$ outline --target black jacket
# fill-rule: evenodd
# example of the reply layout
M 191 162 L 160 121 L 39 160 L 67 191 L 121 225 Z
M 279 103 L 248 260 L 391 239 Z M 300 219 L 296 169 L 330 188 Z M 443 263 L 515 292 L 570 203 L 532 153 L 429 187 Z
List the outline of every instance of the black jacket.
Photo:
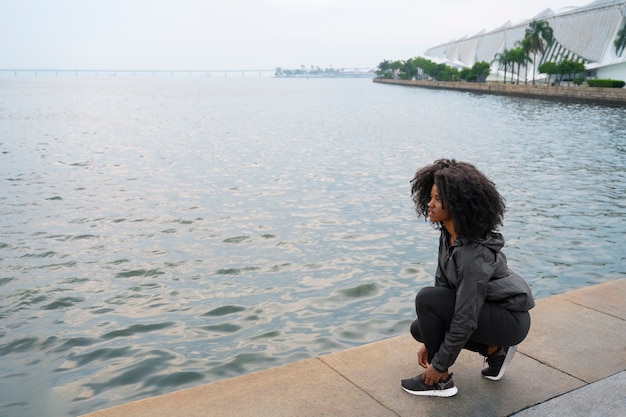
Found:
M 508 268 L 505 255 L 500 251 L 504 245 L 503 235 L 493 232 L 487 239 L 476 241 L 467 241 L 457 238 L 453 245 L 449 245 L 449 234 L 443 228 L 440 239 L 438 265 L 435 280 L 435 286 L 453 289 L 456 293 L 455 308 L 452 321 L 438 352 L 433 357 L 432 366 L 441 373 L 454 363 L 461 350 L 477 327 L 478 318 L 484 302 L 495 302 L 512 311 L 524 312 L 534 307 L 534 301 L 530 288 L 522 277 Z

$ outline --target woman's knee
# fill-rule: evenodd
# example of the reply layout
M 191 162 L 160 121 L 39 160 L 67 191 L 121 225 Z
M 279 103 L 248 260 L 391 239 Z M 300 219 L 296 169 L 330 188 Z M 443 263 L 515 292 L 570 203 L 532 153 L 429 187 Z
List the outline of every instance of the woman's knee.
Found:
M 429 304 L 434 299 L 433 295 L 437 292 L 435 287 L 422 287 L 418 292 L 415 299 L 416 309 L 417 311 L 418 306 L 423 305 Z
M 435 308 L 439 308 L 444 305 L 449 305 L 454 306 L 455 296 L 455 292 L 451 289 L 440 287 L 423 287 L 418 292 L 415 299 L 415 304 L 418 315 L 420 310 L 424 311 L 425 309 L 431 311 Z
M 410 332 L 413 338 L 418 341 L 423 343 L 423 339 L 419 325 L 419 319 L 415 319 L 412 323 L 410 327 Z

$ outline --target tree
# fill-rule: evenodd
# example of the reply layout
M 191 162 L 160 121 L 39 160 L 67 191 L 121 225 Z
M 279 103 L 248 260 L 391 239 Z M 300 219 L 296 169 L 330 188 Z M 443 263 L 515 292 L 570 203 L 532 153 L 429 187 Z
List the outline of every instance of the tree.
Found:
M 551 46 L 554 40 L 553 30 L 549 25 L 547 21 L 541 20 L 533 20 L 525 31 L 525 36 L 530 39 L 530 45 L 534 55 L 533 61 L 535 66 L 537 62 L 536 58 L 538 53 L 544 55 L 547 47 Z M 533 86 L 535 83 L 535 78 L 536 68 L 533 66 Z
M 435 79 L 438 81 L 459 81 L 460 76 L 459 78 L 460 72 L 456 68 L 450 67 L 444 64 L 439 64 L 443 66 L 441 67 L 437 77 Z
M 391 66 L 392 62 L 387 60 L 385 60 L 380 63 L 379 62 L 378 68 L 376 71 L 376 75 L 383 78 L 391 78 L 392 74 L 392 71 Z
M 517 64 L 517 84 L 519 84 L 519 78 L 521 70 L 521 65 L 526 64 L 526 56 L 524 51 L 522 47 L 512 48 L 509 52 L 510 54 L 510 61 L 513 68 Z
M 438 71 L 438 65 L 434 62 L 430 60 L 424 58 L 420 58 L 421 60 L 419 64 L 419 66 L 422 70 L 426 77 L 430 77 L 435 78 L 435 75 Z
M 490 64 L 484 61 L 480 61 L 475 63 L 471 69 L 471 74 L 475 77 L 477 82 L 485 82 L 490 73 Z
M 477 62 L 470 68 L 464 67 L 459 73 L 459 79 L 469 82 L 485 82 L 490 72 L 490 64 L 486 62 L 482 61 L 481 62 Z
M 568 60 L 564 60 L 558 64 L 558 72 L 562 79 L 564 75 L 568 75 L 568 86 L 570 81 L 574 78 L 573 75 L 581 73 L 585 71 L 585 65 L 579 62 Z
M 508 67 L 512 64 L 511 54 L 509 50 L 505 48 L 502 52 L 498 53 L 494 56 L 494 60 L 492 62 L 498 62 L 498 68 L 504 69 L 504 84 L 506 84 L 506 76 Z M 511 79 L 513 76 L 511 74 Z
M 414 59 L 416 63 L 417 67 L 417 75 L 418 79 L 424 79 L 430 76 L 435 70 L 437 64 L 425 58 L 421 57 L 415 57 Z
M 402 69 L 403 74 L 401 78 L 404 79 L 410 80 L 414 78 L 417 78 L 418 70 L 418 62 L 415 58 L 411 58 L 404 62 Z
M 531 39 L 526 35 L 521 41 L 518 41 L 518 46 L 522 48 L 524 55 L 524 61 L 525 71 L 524 84 L 527 84 L 528 78 L 527 74 L 528 70 L 528 64 L 533 62 L 530 56 L 532 49 L 532 43 Z
M 439 78 L 441 74 L 447 67 L 448 66 L 442 63 L 435 66 L 428 75 L 429 75 L 433 78 L 438 81 L 443 81 Z
M 395 78 L 395 77 L 400 75 L 400 72 L 403 66 L 404 66 L 404 62 L 403 61 L 395 60 L 397 61 L 393 61 L 390 66 L 392 73 L 392 77 Z
M 471 69 L 467 67 L 463 67 L 465 68 L 462 68 L 459 74 L 459 78 L 464 81 L 473 82 L 471 81 L 476 81 L 474 74 L 473 74 Z
M 621 56 L 621 55 L 626 48 L 626 25 L 619 31 L 618 32 L 617 37 L 614 43 L 616 50 L 616 54 L 617 56 Z
M 540 73 L 549 75 L 548 76 L 547 84 L 550 85 L 551 76 L 559 73 L 558 65 L 554 62 L 548 61 L 540 65 L 538 69 Z
M 391 61 L 385 60 L 379 64 L 376 73 L 379 77 L 390 79 L 395 77 L 396 75 L 400 76 L 401 71 L 405 64 L 404 61 Z

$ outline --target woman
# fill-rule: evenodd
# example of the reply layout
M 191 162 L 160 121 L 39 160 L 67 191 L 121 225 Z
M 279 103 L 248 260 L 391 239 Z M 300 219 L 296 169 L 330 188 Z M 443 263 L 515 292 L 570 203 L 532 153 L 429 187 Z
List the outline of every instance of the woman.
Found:
M 422 288 L 415 298 L 417 318 L 411 325 L 411 334 L 418 341 L 423 343 L 418 352 L 418 364 L 426 369 L 422 375 L 400 381 L 404 390 L 415 395 L 450 397 L 458 392 L 449 370 L 463 348 L 478 352 L 486 357 L 487 366 L 481 374 L 490 380 L 500 380 L 518 345 L 527 336 L 530 326 L 530 316 L 528 312 L 534 305 L 531 290 L 521 277 L 508 269 L 505 256 L 501 251 L 505 240 L 496 230 L 502 223 L 505 207 L 504 201 L 493 183 L 471 164 L 453 160 L 441 159 L 417 171 L 411 182 L 412 196 L 418 215 L 428 219 L 441 231 L 435 286 Z

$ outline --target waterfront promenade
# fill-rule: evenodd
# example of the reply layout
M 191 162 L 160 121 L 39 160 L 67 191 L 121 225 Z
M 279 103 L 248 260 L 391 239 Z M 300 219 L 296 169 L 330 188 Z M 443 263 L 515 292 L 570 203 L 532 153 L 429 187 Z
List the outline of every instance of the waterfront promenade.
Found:
M 408 334 L 270 369 L 134 402 L 89 414 L 88 417 L 162 417 L 247 416 L 264 417 L 297 416 L 499 416 L 534 417 L 554 415 L 618 417 L 626 414 L 626 278 L 616 279 L 607 282 L 538 300 L 535 308 L 531 311 L 532 325 L 529 337 L 519 345 L 517 353 L 502 380 L 492 381 L 480 377 L 483 359 L 476 353 L 463 351 L 452 369 L 459 393 L 453 398 L 414 397 L 400 389 L 400 379 L 421 373 L 416 358 L 417 345 Z
M 583 86 L 550 86 L 539 84 L 534 85 L 530 84 L 479 83 L 465 82 L 424 81 L 416 80 L 401 80 L 376 78 L 372 81 L 379 83 L 422 88 L 459 91 L 483 94 L 501 95 L 542 99 L 555 101 L 620 106 L 626 106 L 626 88 L 602 88 Z

